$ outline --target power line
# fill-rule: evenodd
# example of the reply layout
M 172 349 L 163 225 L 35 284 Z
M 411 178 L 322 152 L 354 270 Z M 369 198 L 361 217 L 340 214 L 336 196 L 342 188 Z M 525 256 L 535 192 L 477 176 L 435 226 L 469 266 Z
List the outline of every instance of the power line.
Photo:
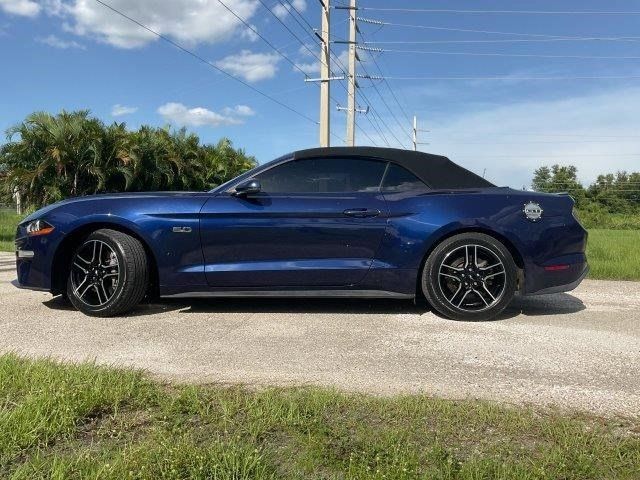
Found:
M 409 116 L 403 107 L 391 86 L 385 78 L 384 82 L 392 95 L 397 105 L 409 124 L 411 123 Z M 371 56 L 372 59 L 379 73 L 383 76 L 382 70 L 379 65 L 375 56 Z M 364 43 L 364 35 L 360 31 L 360 35 Z M 358 45 L 355 46 L 358 48 Z
M 406 148 L 402 141 L 399 140 L 395 133 L 378 113 L 378 118 L 380 122 L 384 125 L 391 135 L 402 148 Z M 391 114 L 394 118 L 396 122 L 400 125 L 402 131 L 402 126 L 397 119 L 395 115 L 392 111 L 376 85 L 372 81 L 372 85 L 373 85 L 378 95 L 387 109 Z M 362 68 L 366 75 L 355 75 L 359 78 L 370 78 L 364 66 Z
M 400 130 L 408 134 L 399 121 L 397 117 L 390 107 L 376 84 L 372 81 L 371 83 L 384 105 L 400 128 Z M 400 141 L 391 128 L 390 129 L 386 123 L 380 116 L 380 119 L 382 122 L 390 132 L 393 137 L 403 149 L 405 147 L 404 142 Z M 362 68 L 366 75 L 360 75 L 357 77 L 363 78 L 367 78 L 371 77 L 367 73 L 366 68 L 365 70 L 364 65 Z M 411 141 L 411 137 L 409 136 L 409 137 Z
M 324 66 L 329 67 L 329 65 L 318 55 L 309 48 L 307 44 L 296 35 L 275 13 L 272 9 L 269 9 L 267 5 L 261 0 L 259 0 L 263 7 L 268 10 L 285 29 L 310 53 L 314 59 L 318 60 Z M 291 9 L 313 30 L 313 28 L 310 24 L 294 5 L 287 0 L 285 0 Z M 296 17 L 294 14 L 292 16 L 298 24 L 312 39 L 315 45 L 318 46 L 317 40 L 302 24 Z M 329 130 L 329 134 L 339 139 L 343 143 L 345 143 L 345 139 Z M 329 99 L 336 104 L 338 103 L 333 96 L 329 95 Z M 284 5 L 280 0 L 279 5 Z M 331 51 L 329 47 L 329 55 L 331 55 Z M 340 83 L 344 88 L 344 84 Z
M 370 115 L 367 115 L 367 119 L 372 126 L 378 133 L 386 144 L 390 146 L 389 142 L 382 130 L 380 124 L 381 122 L 388 131 L 396 140 L 401 147 L 404 148 L 402 142 L 398 139 L 393 131 L 376 111 L 373 105 L 364 92 L 360 89 L 360 94 L 369 106 Z M 330 50 L 330 56 L 346 76 L 346 68 L 337 56 Z M 352 97 L 348 89 L 341 83 L 339 84 L 346 90 L 348 95 L 355 105 L 356 102 L 356 95 L 357 89 L 355 90 Z M 355 128 L 363 132 L 370 141 L 375 144 L 375 142 L 362 128 L 354 119 Z M 384 103 L 386 102 L 375 85 L 374 85 Z M 351 8 L 345 5 L 344 4 L 343 8 Z M 295 9 L 293 5 L 290 6 Z M 394 113 L 389 109 L 392 114 Z
M 373 139 L 364 129 L 360 128 L 360 132 L 370 141 L 373 146 L 377 146 L 377 144 Z M 355 123 L 356 128 L 360 127 L 359 126 L 356 118 Z
M 299 67 L 297 63 L 292 60 L 284 54 L 273 44 L 266 38 L 262 35 L 252 26 L 244 19 L 240 16 L 232 9 L 228 6 L 221 0 L 217 0 L 221 5 L 237 19 L 262 40 L 278 54 L 294 67 L 294 68 L 298 70 L 307 78 L 307 73 Z M 268 9 L 271 13 L 271 10 L 262 3 L 262 0 L 258 0 Z M 273 15 L 277 18 L 277 16 Z
M 253 32 L 277 53 L 291 64 L 298 70 L 303 73 L 306 78 L 307 73 L 299 67 L 299 65 L 294 62 L 285 55 L 266 38 L 262 35 L 244 19 L 241 17 L 229 7 L 221 0 L 218 0 L 220 4 L 242 23 Z M 275 14 L 262 0 L 259 0 L 263 7 L 269 11 L 289 32 L 301 44 L 313 55 L 315 55 L 302 40 L 283 22 Z M 340 136 L 330 131 L 329 134 L 344 142 L 344 139 Z M 314 121 L 315 124 L 319 123 Z
M 390 148 L 390 144 L 383 132 L 376 117 L 378 117 L 382 123 L 384 123 L 389 132 L 393 135 L 391 130 L 377 113 L 373 105 L 364 92 L 360 89 L 360 93 L 366 103 L 369 105 L 370 109 L 369 114 L 365 116 L 369 122 L 383 139 L 383 140 Z M 346 76 L 346 68 L 340 59 L 336 56 L 334 52 L 330 51 L 330 55 L 333 60 Z M 357 128 L 366 135 L 372 143 L 376 144 L 367 133 L 360 127 L 356 121 L 355 123 Z M 347 92 L 348 95 L 348 89 L 341 83 L 340 83 Z M 372 116 L 376 123 L 376 124 L 371 120 Z M 401 142 L 397 142 L 401 145 Z
M 292 2 L 288 0 L 284 0 L 289 6 L 307 25 L 310 30 L 313 31 L 315 30 L 313 26 L 311 24 L 306 18 L 297 8 Z
M 438 140 L 436 136 L 433 141 L 435 143 L 438 141 L 442 143 L 453 141 L 455 141 L 457 145 L 508 145 L 531 144 L 548 144 L 571 143 L 577 143 L 581 144 L 588 143 L 595 143 L 599 144 L 614 143 L 618 144 L 624 142 L 620 140 L 569 140 L 539 141 L 531 140 L 497 141 L 469 141 L 465 140 L 457 141 L 455 139 L 443 140 Z M 637 143 L 637 141 L 627 140 L 629 142 Z
M 442 27 L 427 25 L 407 24 L 391 22 L 387 22 L 368 18 L 358 17 L 360 22 L 376 25 L 385 26 L 390 26 L 406 28 L 412 28 L 432 30 L 443 31 L 449 31 L 471 33 L 476 33 L 498 35 L 522 36 L 542 38 L 567 39 L 576 39 L 593 38 L 593 37 L 554 35 L 546 34 L 524 33 L 514 32 L 494 31 L 456 28 L 446 27 Z M 621 38 L 632 39 L 640 39 L 640 36 L 625 36 Z
M 393 111 L 380 91 L 377 85 L 372 81 L 372 85 L 386 108 L 400 128 L 400 130 L 406 133 L 406 131 L 401 123 Z M 391 134 L 398 142 L 404 149 L 404 144 L 398 138 L 395 134 L 386 124 L 380 117 L 380 119 L 383 123 L 389 130 Z M 362 68 L 365 73 L 364 77 L 369 76 L 366 69 L 363 64 Z M 411 141 L 411 137 L 409 136 L 409 137 Z
M 296 22 L 302 29 L 313 41 L 314 45 L 318 46 L 317 39 L 311 32 L 315 32 L 314 28 L 306 18 L 296 7 L 290 0 L 279 0 L 279 3 L 284 6 L 283 1 L 289 6 L 290 10 L 296 14 L 292 16 Z M 321 64 L 325 64 L 320 57 L 310 50 L 306 44 L 285 25 L 288 31 L 303 45 L 306 50 L 310 51 L 314 59 L 318 60 Z M 375 147 L 377 144 L 361 126 L 356 121 L 355 124 L 356 127 Z M 342 73 L 346 75 L 345 68 L 334 54 L 330 50 L 330 55 L 341 67 Z M 301 20 L 307 25 L 308 29 L 304 27 L 300 21 Z M 344 143 L 344 139 L 332 133 Z M 338 102 L 332 97 L 330 97 L 333 102 L 337 104 Z M 338 83 L 346 90 L 347 90 L 343 83 Z M 264 7 L 267 8 L 265 4 L 260 0 Z M 278 17 L 278 21 L 284 24 Z
M 461 40 L 412 40 L 390 41 L 372 41 L 362 42 L 366 45 L 401 44 L 464 44 L 519 43 L 538 43 L 579 41 L 626 42 L 636 42 L 640 41 L 640 37 L 587 37 L 565 38 L 562 37 L 558 38 L 522 39 L 483 39 Z
M 368 120 L 377 131 L 382 138 L 387 147 L 391 147 L 391 145 L 389 141 L 382 131 L 377 119 L 372 112 L 372 116 L 373 120 L 367 116 Z M 375 119 L 375 125 L 373 121 L 374 121 Z
M 262 35 L 244 19 L 229 7 L 221 0 L 218 0 L 218 2 L 249 29 L 286 60 L 296 69 L 301 72 L 307 77 L 307 73 L 295 62 L 285 55 L 266 38 Z M 272 15 L 299 43 L 313 55 L 315 55 L 313 51 L 310 50 L 306 43 L 301 40 L 266 4 L 262 0 L 258 0 L 261 5 L 272 14 Z M 344 139 L 340 136 L 329 130 L 329 135 L 334 136 L 344 143 Z M 335 102 L 335 100 L 331 97 L 329 98 Z
M 538 159 L 553 158 L 563 158 L 568 159 L 586 157 L 598 157 L 602 158 L 615 157 L 640 157 L 640 153 L 616 154 L 611 153 L 595 154 L 587 154 L 583 153 L 579 154 L 567 154 L 561 155 L 546 154 L 534 155 L 512 154 L 491 154 L 475 153 L 470 155 L 466 154 L 458 155 L 451 154 L 450 157 L 468 157 L 472 158 L 477 157 L 498 157 L 521 158 L 534 158 Z
M 380 127 L 376 118 L 377 114 L 371 103 L 362 90 L 361 95 L 370 107 L 370 115 L 366 115 L 367 120 L 383 139 L 387 146 L 391 146 L 390 145 Z M 334 61 L 345 76 L 347 69 L 344 65 L 331 49 L 329 47 L 329 56 Z M 312 30 L 314 30 L 310 23 L 306 19 L 289 0 L 284 0 L 288 2 L 292 9 L 307 25 Z M 369 140 L 373 144 L 377 146 L 377 144 L 362 127 L 358 123 L 356 119 L 354 122 L 356 129 L 364 134 Z M 349 92 L 346 86 L 341 81 L 339 83 L 347 93 L 349 97 Z M 373 123 L 372 117 L 377 122 Z M 346 5 L 340 5 L 344 7 L 349 7 Z M 354 92 L 354 103 L 356 100 Z
M 631 79 L 639 79 L 640 75 L 620 75 L 586 76 L 544 76 L 531 77 L 503 75 L 499 76 L 386 76 L 382 77 L 378 76 L 368 76 L 358 75 L 359 78 L 368 78 L 374 80 L 382 80 L 386 78 L 387 80 L 408 81 L 426 81 L 435 80 L 433 81 L 448 80 L 452 81 L 459 80 L 466 81 L 470 80 L 503 81 L 545 81 L 576 80 Z
M 376 126 L 371 119 L 370 115 L 371 115 L 374 119 L 377 114 L 372 104 L 367 97 L 364 92 L 360 91 L 361 95 L 365 101 L 370 107 L 370 114 L 365 116 L 372 126 L 383 139 L 387 146 L 391 146 L 382 131 L 379 125 Z M 339 58 L 335 54 L 334 52 L 331 52 L 331 57 L 341 70 L 345 73 L 346 68 Z M 359 129 L 375 146 L 375 143 L 372 138 L 368 135 L 362 127 L 360 127 L 356 120 L 355 124 L 357 129 Z M 344 85 L 340 83 L 347 92 L 348 95 L 348 91 Z
M 273 17 L 305 48 L 311 55 L 315 56 L 316 54 L 308 47 L 306 43 L 299 38 L 296 33 L 291 30 L 282 19 L 277 16 L 273 10 L 268 7 L 262 0 L 258 0 L 261 5 L 272 14 Z M 283 2 L 279 2 L 279 4 L 284 6 Z M 300 23 L 296 18 L 296 20 L 300 25 Z
M 115 13 L 132 22 L 161 39 L 201 62 L 205 64 L 262 96 L 270 100 L 278 105 L 315 124 L 318 124 L 318 122 L 305 114 L 282 102 L 274 98 L 268 94 L 251 85 L 212 63 L 201 56 L 153 29 L 127 15 L 101 0 L 95 0 L 96 2 L 109 9 Z
M 629 15 L 640 15 L 640 11 L 565 11 L 525 10 L 480 10 L 458 9 L 426 9 L 422 8 L 370 7 L 360 7 L 361 10 L 388 12 L 421 13 L 443 13 L 466 14 L 515 14 L 538 15 Z
M 397 49 L 375 48 L 364 46 L 356 46 L 359 50 L 383 53 L 387 52 L 394 53 L 423 54 L 432 55 L 472 56 L 485 56 L 508 57 L 543 58 L 574 59 L 619 59 L 623 60 L 636 59 L 640 59 L 640 56 L 605 56 L 583 55 L 559 55 L 537 54 L 514 54 L 495 52 L 455 52 L 435 51 L 415 50 Z
M 184 85 L 179 88 L 169 90 L 170 93 L 175 94 L 182 94 L 189 91 L 193 90 L 197 86 L 204 84 L 206 84 L 209 86 L 215 85 L 225 79 L 214 79 L 210 76 L 208 74 L 206 78 L 203 77 L 196 81 Z M 295 43 L 295 41 L 278 46 L 278 50 L 285 51 Z M 260 64 L 258 64 L 246 69 L 244 73 L 248 73 L 263 67 L 264 66 Z M 286 90 L 289 91 L 295 91 L 300 90 L 300 88 Z M 273 96 L 277 94 L 277 92 L 272 92 Z M 305 86 L 301 88 L 307 88 Z
M 528 133 L 499 133 L 491 136 L 503 137 L 506 136 L 521 136 L 544 137 L 567 137 L 602 138 L 631 139 L 640 139 L 640 135 L 610 135 L 588 134 L 580 133 L 582 134 L 558 134 L 536 133 Z M 438 135 L 438 131 L 434 131 L 434 135 Z
M 388 104 L 375 83 L 371 82 L 381 100 L 389 112 L 400 127 L 403 132 L 402 124 L 398 120 L 395 114 Z M 399 140 L 393 131 L 381 117 L 378 114 L 377 117 L 402 148 L 404 148 L 404 144 Z M 357 46 L 356 41 L 355 34 L 359 32 L 362 37 L 362 35 L 357 28 L 352 33 L 355 35 L 350 39 L 352 43 L 349 48 L 354 48 Z M 372 116 L 376 114 L 372 104 L 367 98 L 365 93 L 361 91 L 361 94 L 369 105 L 369 107 L 372 111 Z M 388 83 L 387 84 L 392 94 L 397 102 L 397 98 Z M 384 135 L 382 135 L 385 142 L 388 146 L 388 141 Z M 368 75 L 364 66 L 361 61 L 363 71 Z M 354 60 L 360 60 L 356 54 Z M 378 124 L 378 129 L 381 134 L 382 132 Z M 380 71 L 379 66 L 376 61 L 376 66 Z M 353 101 L 355 104 L 355 89 Z M 375 126 L 371 120 L 369 120 L 374 128 Z M 338 58 L 336 63 L 341 64 Z M 350 13 L 357 19 L 354 14 L 355 12 Z M 348 9 L 352 7 L 344 7 Z M 399 102 L 398 105 L 402 108 Z
M 367 119 L 373 128 L 380 135 L 387 146 L 390 147 L 390 144 L 383 132 L 380 126 L 376 117 L 378 116 L 376 111 L 373 106 L 372 101 L 371 103 L 364 92 L 360 91 L 360 93 L 364 100 L 370 107 L 369 114 L 365 115 Z M 377 146 L 375 142 L 358 123 L 356 118 L 355 124 L 357 129 L 363 133 L 373 144 Z M 340 67 L 344 73 L 345 67 L 337 56 L 332 52 L 332 58 L 336 64 L 337 62 L 339 69 Z

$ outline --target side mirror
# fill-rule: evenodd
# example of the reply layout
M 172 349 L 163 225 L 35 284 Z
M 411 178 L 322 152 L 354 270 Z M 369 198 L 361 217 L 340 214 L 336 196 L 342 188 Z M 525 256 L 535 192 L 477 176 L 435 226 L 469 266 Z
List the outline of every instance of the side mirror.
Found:
M 243 182 L 236 186 L 233 195 L 236 196 L 245 196 L 251 194 L 256 194 L 261 192 L 261 185 L 259 180 L 255 179 L 250 179 Z

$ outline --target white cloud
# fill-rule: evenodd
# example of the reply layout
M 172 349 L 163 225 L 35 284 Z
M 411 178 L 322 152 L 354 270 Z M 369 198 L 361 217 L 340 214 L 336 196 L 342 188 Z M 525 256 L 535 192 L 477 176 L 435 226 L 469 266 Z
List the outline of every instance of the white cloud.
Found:
M 316 56 L 316 49 L 319 54 L 320 47 L 314 44 L 307 43 L 305 44 L 300 46 L 298 50 L 298 53 L 304 56 L 308 57 L 312 57 Z
M 254 114 L 254 112 L 249 106 L 241 105 L 232 108 L 228 107 L 223 109 L 222 113 L 218 113 L 202 107 L 189 108 L 181 103 L 171 102 L 159 107 L 157 111 L 167 121 L 183 126 L 211 126 L 215 127 L 223 125 L 238 125 L 244 123 L 242 119 L 237 117 L 246 117 Z
M 242 78 L 249 82 L 256 82 L 262 80 L 273 78 L 277 71 L 277 65 L 280 60 L 279 54 L 273 53 L 254 53 L 249 50 L 243 50 L 238 54 L 230 55 L 216 62 L 216 66 Z
M 258 41 L 259 37 L 256 31 L 258 31 L 258 27 L 255 25 L 251 24 L 251 29 L 249 28 L 244 28 L 240 33 L 241 38 L 253 42 Z
M 321 65 L 319 61 L 307 63 L 306 62 L 296 63 L 296 67 L 292 67 L 295 72 L 301 70 L 308 75 L 319 74 Z
M 22 16 L 33 17 L 37 16 L 40 12 L 41 8 L 40 4 L 34 1 L 30 0 L 0 0 L 0 9 L 7 13 Z
M 292 4 L 280 2 L 275 5 L 272 10 L 273 12 L 278 18 L 283 19 L 289 14 L 293 6 L 298 12 L 302 12 L 306 10 L 306 0 L 294 0 L 290 3 Z
M 116 104 L 112 106 L 111 114 L 114 118 L 115 117 L 132 114 L 136 112 L 138 109 L 138 107 L 134 107 L 117 104 Z
M 225 115 L 236 115 L 246 117 L 255 115 L 255 111 L 250 107 L 246 105 L 238 105 L 234 107 L 227 107 L 222 110 Z
M 55 48 L 62 49 L 68 49 L 72 48 L 85 50 L 87 48 L 85 46 L 75 41 L 71 40 L 65 40 L 60 38 L 55 35 L 51 34 L 46 37 L 40 37 L 36 38 L 36 41 L 50 46 Z
M 151 0 L 110 0 L 109 3 L 114 9 L 122 12 L 161 34 L 166 35 L 182 43 L 193 45 L 200 43 L 214 43 L 232 38 L 235 33 L 240 31 L 243 38 L 252 39 L 255 35 L 245 32 L 245 27 L 217 0 L 173 0 L 169 1 Z M 38 2 L 31 0 L 0 0 L 0 8 L 10 13 L 34 17 L 44 10 L 50 15 L 60 19 L 65 30 L 74 34 L 93 38 L 120 48 L 137 48 L 157 40 L 156 36 L 104 6 L 92 0 L 42 0 Z M 226 0 L 225 3 L 240 16 L 246 19 L 252 18 L 259 4 L 253 0 Z
M 637 107 L 640 103 L 640 88 L 622 88 L 553 100 L 516 102 L 495 107 L 481 107 L 452 117 L 438 124 L 433 122 L 420 126 L 432 131 L 424 134 L 422 140 L 430 143 L 425 150 L 446 155 L 458 163 L 480 174 L 487 168 L 487 178 L 498 184 L 521 188 L 529 185 L 535 169 L 542 165 L 571 164 L 577 166 L 579 178 L 586 183 L 592 182 L 598 174 L 620 170 L 640 170 L 638 135 L 640 124 L 637 114 Z M 401 140 L 404 132 L 395 131 Z

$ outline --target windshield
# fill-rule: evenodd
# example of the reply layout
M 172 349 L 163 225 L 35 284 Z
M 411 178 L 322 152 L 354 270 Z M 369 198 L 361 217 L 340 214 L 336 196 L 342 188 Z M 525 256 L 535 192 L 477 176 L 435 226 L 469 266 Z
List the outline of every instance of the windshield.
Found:
M 246 179 L 250 178 L 260 172 L 271 167 L 273 165 L 289 159 L 293 159 L 293 154 L 288 154 L 277 158 L 271 161 L 261 165 L 259 165 L 250 170 L 210 190 L 209 193 L 215 193 L 222 192 L 226 190 L 233 184 Z

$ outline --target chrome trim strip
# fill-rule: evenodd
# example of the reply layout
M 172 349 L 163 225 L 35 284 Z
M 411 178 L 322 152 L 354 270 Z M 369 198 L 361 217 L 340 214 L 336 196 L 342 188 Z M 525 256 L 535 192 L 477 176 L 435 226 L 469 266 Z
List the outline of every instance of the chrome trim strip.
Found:
M 416 295 L 377 290 L 308 290 L 276 291 L 255 291 L 239 290 L 237 291 L 201 291 L 162 295 L 163 298 L 180 298 L 245 297 L 284 298 L 377 298 L 402 299 L 413 299 Z
M 35 255 L 33 251 L 25 250 L 17 250 L 17 257 L 20 258 L 25 259 L 29 259 L 34 258 Z

